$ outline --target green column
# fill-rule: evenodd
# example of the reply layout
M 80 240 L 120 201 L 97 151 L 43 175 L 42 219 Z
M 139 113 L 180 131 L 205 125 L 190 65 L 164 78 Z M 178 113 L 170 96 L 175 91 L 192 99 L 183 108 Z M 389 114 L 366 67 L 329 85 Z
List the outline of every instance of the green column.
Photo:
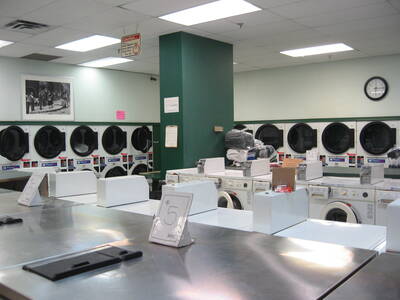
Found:
M 193 167 L 198 159 L 209 157 L 224 156 L 224 133 L 232 128 L 233 124 L 233 56 L 232 45 L 214 40 L 182 32 L 171 34 L 160 36 L 160 75 L 161 151 L 161 169 L 163 174 L 166 170 Z M 165 129 L 166 125 L 178 125 L 178 148 L 165 148 Z M 164 113 L 164 101 L 165 97 L 179 97 L 179 113 Z M 214 126 L 221 126 L 225 129 L 223 133 L 214 133 Z

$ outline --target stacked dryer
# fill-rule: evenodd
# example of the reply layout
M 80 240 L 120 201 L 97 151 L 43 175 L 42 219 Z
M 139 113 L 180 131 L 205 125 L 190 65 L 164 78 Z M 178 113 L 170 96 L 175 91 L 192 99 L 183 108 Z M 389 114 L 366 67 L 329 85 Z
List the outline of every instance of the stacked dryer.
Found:
M 0 129 L 0 162 L 1 170 L 4 171 L 12 170 L 21 168 L 25 165 L 27 168 L 30 164 L 29 159 L 30 155 L 29 138 L 29 131 L 28 127 L 24 126 L 2 126 Z
M 278 159 L 280 162 L 283 161 L 285 153 L 284 133 L 285 125 L 281 124 L 265 123 L 267 124 L 255 124 L 253 128 L 254 132 L 254 137 L 259 140 L 260 140 L 266 145 L 272 145 L 278 153 Z
M 287 144 L 285 157 L 289 158 L 306 159 L 306 151 L 318 147 L 317 139 L 318 123 L 297 123 L 295 124 L 286 124 L 285 129 L 285 135 Z
M 100 177 L 107 177 L 126 176 L 127 174 L 128 155 L 127 152 L 127 132 L 125 128 L 114 125 L 109 126 L 99 126 L 99 163 L 98 172 Z
M 26 163 L 24 167 L 33 167 L 31 168 L 40 167 L 51 167 L 60 169 L 62 171 L 68 171 L 66 147 L 66 126 L 62 125 L 34 125 L 30 127 L 30 139 L 29 145 L 30 153 L 30 161 Z
M 98 176 L 99 163 L 98 142 L 98 128 L 85 125 L 78 126 L 69 126 L 67 130 L 67 147 L 68 167 L 69 171 L 92 171 Z
M 356 155 L 357 151 L 356 146 L 356 122 L 333 122 L 331 123 L 323 123 L 315 124 L 319 127 L 318 130 L 319 152 L 320 158 L 324 165 L 330 166 L 351 167 L 356 167 Z
M 365 164 L 370 165 L 382 164 L 386 167 L 389 167 L 389 160 L 387 157 L 387 153 L 391 148 L 395 146 L 398 140 L 399 130 L 399 121 L 373 121 L 369 122 L 357 122 L 357 134 L 358 138 L 357 143 L 357 166 L 360 167 Z
M 130 143 L 129 148 L 130 148 L 129 152 L 133 159 L 130 158 L 128 174 L 135 175 L 153 170 L 153 141 L 152 126 L 141 126 L 139 127 L 132 127 L 128 132 L 128 142 Z

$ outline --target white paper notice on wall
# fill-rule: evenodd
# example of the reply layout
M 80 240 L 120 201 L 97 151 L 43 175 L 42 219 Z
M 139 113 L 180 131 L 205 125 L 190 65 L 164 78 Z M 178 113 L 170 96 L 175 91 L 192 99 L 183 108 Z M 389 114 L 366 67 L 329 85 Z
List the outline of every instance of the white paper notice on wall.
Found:
M 183 247 L 191 244 L 195 241 L 191 237 L 188 228 L 188 223 L 187 221 L 193 198 L 193 193 L 171 192 L 167 192 L 162 195 L 161 202 L 156 216 L 154 219 L 149 238 L 149 241 L 156 243 L 174 247 Z
M 168 148 L 177 148 L 178 146 L 178 126 L 176 125 L 169 125 L 165 127 L 165 147 Z
M 46 184 L 47 182 L 47 174 L 43 173 L 33 173 L 30 178 L 26 184 L 24 189 L 21 194 L 18 200 L 18 203 L 25 206 L 38 206 L 43 204 L 42 198 L 40 194 L 40 187 L 42 183 Z
M 171 97 L 167 98 L 164 98 L 164 113 L 175 113 L 179 112 L 179 97 Z

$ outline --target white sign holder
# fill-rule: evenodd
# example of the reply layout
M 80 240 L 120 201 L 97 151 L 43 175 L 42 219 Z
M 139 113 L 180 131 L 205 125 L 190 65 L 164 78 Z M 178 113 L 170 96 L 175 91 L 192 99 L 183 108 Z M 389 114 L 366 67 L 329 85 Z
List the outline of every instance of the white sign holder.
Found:
M 193 198 L 193 194 L 189 193 L 175 192 L 165 192 L 162 196 L 161 202 L 156 216 L 154 219 L 149 238 L 149 241 L 152 242 L 165 245 L 180 248 L 191 244 L 195 241 L 191 237 L 188 228 L 188 223 L 187 221 Z
M 43 173 L 33 173 L 30 178 L 26 184 L 24 189 L 17 202 L 22 205 L 31 207 L 32 206 L 38 206 L 43 205 L 43 201 L 41 196 L 41 192 L 43 192 L 48 189 L 47 184 L 47 174 Z

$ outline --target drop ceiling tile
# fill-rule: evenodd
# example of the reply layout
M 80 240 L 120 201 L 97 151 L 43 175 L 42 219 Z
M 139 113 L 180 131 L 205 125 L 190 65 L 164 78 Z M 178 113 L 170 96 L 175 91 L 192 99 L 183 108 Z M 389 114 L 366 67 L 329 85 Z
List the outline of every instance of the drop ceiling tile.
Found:
M 99 34 L 122 27 L 129 26 L 134 26 L 144 20 L 150 17 L 141 14 L 119 8 L 115 7 L 81 19 L 79 21 L 66 24 L 64 27 L 80 30 L 91 32 Z
M 27 45 L 20 43 L 16 43 L 14 44 L 0 48 L 0 56 L 19 57 L 21 57 L 32 53 L 39 52 L 44 49 L 44 47 L 36 45 Z
M 249 0 L 249 2 L 261 8 L 267 9 L 270 8 L 284 5 L 297 2 L 303 1 L 305 0 Z
M 8 30 L 0 29 L 0 40 L 4 40 L 16 42 L 16 41 L 20 41 L 24 39 L 28 38 L 31 36 L 30 34 L 22 33 L 17 32 Z
M 158 65 L 149 63 L 146 63 L 138 61 L 133 61 L 135 62 L 130 62 L 118 65 L 110 66 L 109 68 L 111 69 L 125 71 L 141 73 L 150 74 L 157 74 L 159 73 L 159 69 Z
M 34 10 L 42 7 L 54 1 L 55 0 L 28 0 L 30 1 L 24 0 L 1 0 L 0 3 L 0 16 L 2 16 L 18 18 L 27 13 Z
M 200 24 L 192 26 L 191 27 L 199 30 L 211 33 L 218 33 L 236 30 L 240 28 L 237 24 L 223 20 L 216 20 L 218 21 L 213 21 Z
M 277 15 L 270 12 L 266 10 L 260 10 L 262 11 L 258 11 L 250 13 L 232 17 L 230 17 L 223 20 L 229 21 L 235 23 L 243 23 L 245 27 L 246 26 L 251 26 L 265 24 L 272 22 L 284 21 L 283 17 Z
M 101 3 L 108 5 L 110 5 L 114 7 L 119 6 L 125 4 L 131 3 L 139 1 L 140 0 L 95 0 L 96 2 Z
M 140 0 L 122 6 L 125 8 L 131 10 L 148 15 L 156 17 L 170 13 L 189 8 L 203 4 L 215 1 L 216 0 L 184 0 L 186 1 L 178 0 L 167 0 L 169 1 L 161 0 Z
M 356 20 L 355 21 L 345 22 L 333 25 L 318 27 L 314 28 L 323 33 L 332 35 L 337 34 L 347 34 L 353 32 L 363 32 L 370 30 L 374 30 L 379 28 L 392 27 L 400 27 L 400 19 L 399 15 L 393 15 L 389 16 L 375 18 Z
M 224 32 L 223 35 L 232 38 L 236 40 L 246 40 L 259 37 L 263 37 L 274 34 L 281 34 L 286 32 L 295 31 L 306 29 L 306 27 L 302 25 L 289 20 L 286 21 L 269 23 L 267 26 L 254 26 L 244 27 L 241 29 L 229 32 Z
M 335 1 L 327 0 L 306 0 L 304 1 L 297 2 L 290 4 L 281 6 L 269 9 L 273 12 L 282 16 L 289 18 L 300 18 L 325 13 L 333 12 L 347 9 L 363 5 L 374 3 L 382 2 L 385 0 L 333 0 Z
M 392 6 L 386 2 L 381 2 L 375 4 L 365 5 L 355 8 L 351 8 L 343 11 L 331 13 L 327 13 L 319 15 L 297 19 L 295 21 L 301 24 L 311 27 L 318 27 L 330 25 L 343 23 L 344 22 L 357 20 L 362 19 L 373 18 L 390 15 L 398 14 L 397 10 L 394 10 Z
M 87 17 L 108 9 L 110 6 L 90 0 L 58 0 L 44 7 L 35 10 L 31 12 L 24 15 L 23 18 L 27 20 L 46 24 L 51 25 L 63 25 L 79 19 L 80 18 Z
M 25 39 L 24 38 L 24 43 L 29 44 L 48 46 L 54 47 L 59 45 L 93 35 L 91 33 L 87 33 L 65 28 L 59 27 L 57 28 L 35 36 Z

